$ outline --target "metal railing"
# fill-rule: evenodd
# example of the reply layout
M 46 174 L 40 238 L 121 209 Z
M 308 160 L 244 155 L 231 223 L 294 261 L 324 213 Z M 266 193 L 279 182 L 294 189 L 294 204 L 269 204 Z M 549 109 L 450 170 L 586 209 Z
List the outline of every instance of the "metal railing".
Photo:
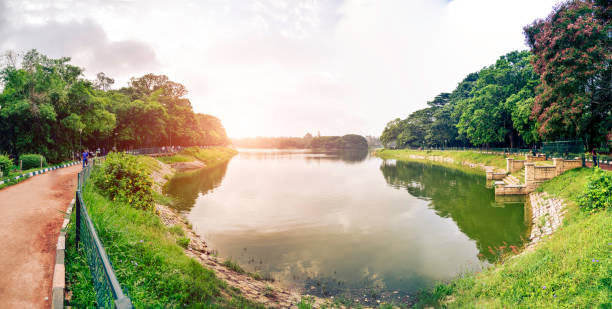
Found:
M 77 247 L 82 246 L 85 252 L 87 261 L 93 278 L 94 287 L 96 294 L 97 304 L 99 308 L 106 308 L 129 309 L 133 308 L 131 301 L 124 293 L 117 279 L 111 263 L 105 250 L 98 236 L 92 221 L 87 211 L 86 205 L 82 196 L 82 191 L 88 180 L 93 168 L 100 159 L 93 159 L 91 163 L 84 168 L 78 175 L 78 186 L 75 199 L 76 209 L 75 215 L 76 217 L 76 243 Z

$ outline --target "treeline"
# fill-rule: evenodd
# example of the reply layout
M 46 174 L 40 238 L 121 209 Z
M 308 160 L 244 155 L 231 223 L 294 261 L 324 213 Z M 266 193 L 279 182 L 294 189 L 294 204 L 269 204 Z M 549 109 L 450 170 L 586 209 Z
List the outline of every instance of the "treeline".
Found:
M 169 145 L 225 145 L 230 142 L 219 119 L 213 116 L 194 113 L 191 103 L 186 97 L 188 91 L 182 84 L 169 80 L 167 76 L 150 74 L 131 79 L 127 86 L 117 90 L 111 90 L 114 80 L 100 72 L 94 82 L 83 78 L 83 69 L 69 64 L 70 58 L 52 59 L 32 49 L 20 58 L 8 52 L 5 57 L 5 62 L 0 71 L 0 80 L 3 88 L 0 98 L 0 153 L 9 153 L 14 159 L 23 153 L 36 153 L 44 155 L 51 161 L 58 161 L 72 157 L 75 152 L 84 149 L 111 148 L 116 147 L 120 149 Z
M 368 141 L 363 136 L 352 134 L 341 136 L 321 136 L 313 137 L 309 132 L 303 137 L 262 137 L 250 138 L 232 139 L 232 143 L 235 147 L 242 148 L 260 148 L 283 149 L 305 149 L 309 148 L 332 149 L 363 149 L 368 148 Z
M 531 51 L 513 51 L 499 58 L 495 64 L 466 76 L 451 93 L 440 93 L 431 101 L 427 103 L 428 107 L 414 112 L 404 119 L 396 119 L 388 123 L 380 138 L 386 147 L 404 148 L 409 147 L 480 146 L 503 147 L 529 147 L 545 141 L 578 139 L 583 141 L 587 148 L 598 147 L 607 148 L 606 143 L 612 128 L 612 78 L 611 31 L 612 9 L 609 1 L 569 1 L 556 7 L 546 19 L 538 20 L 524 28 L 527 43 L 531 47 Z

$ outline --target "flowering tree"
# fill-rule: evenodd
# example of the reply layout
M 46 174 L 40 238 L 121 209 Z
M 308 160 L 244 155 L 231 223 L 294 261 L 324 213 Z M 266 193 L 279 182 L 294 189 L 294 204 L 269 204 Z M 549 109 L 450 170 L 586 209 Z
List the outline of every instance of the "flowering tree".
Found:
M 582 138 L 590 147 L 604 141 L 606 135 L 612 127 L 612 65 L 611 45 L 612 33 L 610 23 L 612 12 L 610 1 L 602 0 L 574 0 L 558 5 L 546 19 L 536 21 L 524 28 L 527 42 L 534 54 L 533 63 L 534 69 L 540 76 L 541 83 L 537 88 L 531 117 L 537 120 L 537 132 L 543 139 Z

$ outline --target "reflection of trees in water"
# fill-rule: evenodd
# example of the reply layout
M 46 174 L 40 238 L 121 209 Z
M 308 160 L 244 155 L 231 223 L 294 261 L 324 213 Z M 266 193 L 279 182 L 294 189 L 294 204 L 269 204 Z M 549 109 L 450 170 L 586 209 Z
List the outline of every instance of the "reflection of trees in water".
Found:
M 387 183 L 396 188 L 404 188 L 413 196 L 430 201 L 430 206 L 439 216 L 452 218 L 462 232 L 475 241 L 480 252 L 488 261 L 493 261 L 495 256 L 489 251 L 489 247 L 493 248 L 504 245 L 504 241 L 509 245 L 518 245 L 522 243 L 521 237 L 526 236 L 527 228 L 524 221 L 524 212 L 522 204 L 496 204 L 493 190 L 485 188 L 484 176 L 470 175 L 455 169 L 414 162 L 403 162 L 399 161 L 394 164 L 384 161 L 380 168 Z
M 176 174 L 166 185 L 163 191 L 175 200 L 173 207 L 180 211 L 188 211 L 195 205 L 195 201 L 200 193 L 205 194 L 212 190 L 220 185 L 226 173 L 229 161 L 209 168 L 204 168 L 193 171 Z
M 367 158 L 369 153 L 367 149 L 347 149 L 343 150 L 314 150 L 310 153 L 319 156 L 307 156 L 305 161 L 340 161 L 351 164 L 361 162 Z

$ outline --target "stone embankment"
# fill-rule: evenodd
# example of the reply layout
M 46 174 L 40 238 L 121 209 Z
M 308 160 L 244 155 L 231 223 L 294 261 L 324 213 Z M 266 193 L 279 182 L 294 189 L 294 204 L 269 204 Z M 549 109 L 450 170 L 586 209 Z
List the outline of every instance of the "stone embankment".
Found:
M 551 197 L 545 192 L 542 193 L 534 192 L 529 195 L 529 200 L 531 207 L 531 216 L 532 224 L 530 236 L 530 242 L 527 247 L 528 248 L 532 247 L 541 241 L 543 237 L 550 235 L 561 226 L 564 216 L 566 212 L 563 200 Z

